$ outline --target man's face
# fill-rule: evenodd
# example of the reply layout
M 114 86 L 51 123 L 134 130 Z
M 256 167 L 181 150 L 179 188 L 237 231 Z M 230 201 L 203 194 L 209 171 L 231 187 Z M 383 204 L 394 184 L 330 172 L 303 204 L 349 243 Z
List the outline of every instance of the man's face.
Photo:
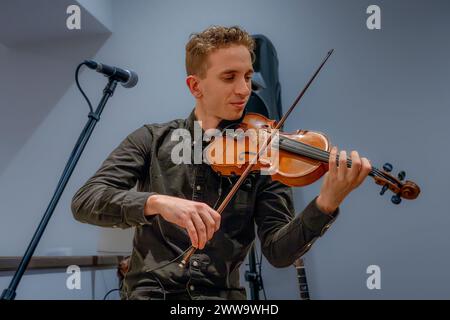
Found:
M 235 45 L 225 48 L 221 48 L 214 51 L 208 56 L 208 67 L 205 78 L 199 80 L 199 88 L 201 92 L 199 103 L 205 112 L 221 120 L 235 120 L 240 118 L 251 93 L 251 79 L 253 71 L 250 53 L 246 47 L 242 45 Z

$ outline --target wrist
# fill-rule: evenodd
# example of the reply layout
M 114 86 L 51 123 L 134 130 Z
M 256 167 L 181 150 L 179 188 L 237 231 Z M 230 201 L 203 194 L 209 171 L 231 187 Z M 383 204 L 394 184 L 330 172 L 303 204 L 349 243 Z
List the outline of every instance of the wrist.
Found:
M 159 195 L 157 194 L 153 194 L 147 198 L 146 205 L 145 203 L 144 215 L 148 216 L 153 215 L 155 215 L 159 213 L 158 207 L 159 201 Z
M 328 215 L 331 215 L 337 209 L 338 205 L 332 204 L 328 201 L 321 195 L 319 195 L 316 199 L 316 206 L 317 206 L 319 210 Z

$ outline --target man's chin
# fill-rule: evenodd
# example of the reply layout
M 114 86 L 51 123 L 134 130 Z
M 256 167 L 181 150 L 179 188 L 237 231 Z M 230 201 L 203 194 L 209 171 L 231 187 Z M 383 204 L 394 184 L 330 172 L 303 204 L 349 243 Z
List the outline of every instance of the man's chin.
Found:
M 241 118 L 244 112 L 244 109 L 246 108 L 236 108 L 233 110 L 229 110 L 229 112 L 227 112 L 224 119 L 227 120 L 234 121 L 232 120 L 237 120 Z
M 237 120 L 241 118 L 243 114 L 243 111 L 239 112 L 237 112 L 232 114 L 228 114 L 222 119 L 225 120 L 232 121 Z

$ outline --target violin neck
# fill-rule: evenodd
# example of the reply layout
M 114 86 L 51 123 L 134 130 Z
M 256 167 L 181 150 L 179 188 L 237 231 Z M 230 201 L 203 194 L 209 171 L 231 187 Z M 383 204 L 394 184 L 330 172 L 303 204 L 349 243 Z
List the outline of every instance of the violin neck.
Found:
M 289 152 L 294 153 L 301 156 L 320 161 L 324 163 L 329 163 L 330 152 L 323 150 L 301 142 L 281 136 L 280 135 L 278 144 L 280 149 Z M 379 174 L 379 170 L 373 166 L 369 174 L 371 176 L 375 176 Z M 347 157 L 347 167 L 351 168 L 352 164 L 352 160 Z M 336 159 L 338 166 L 339 164 L 339 154 L 337 154 Z

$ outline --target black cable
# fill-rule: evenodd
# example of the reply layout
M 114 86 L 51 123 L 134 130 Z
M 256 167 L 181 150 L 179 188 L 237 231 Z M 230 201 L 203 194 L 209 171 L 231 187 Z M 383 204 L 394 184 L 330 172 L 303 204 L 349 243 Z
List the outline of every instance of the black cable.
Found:
M 123 281 L 121 281 L 119 287 L 119 288 L 112 289 L 107 292 L 103 298 L 103 300 L 107 300 L 105 299 L 109 296 L 108 295 L 115 291 L 119 291 L 121 290 L 123 285 Z
M 79 71 L 81 67 L 82 66 L 86 64 L 83 62 L 78 65 L 76 69 L 75 76 L 76 83 L 78 88 L 86 100 L 90 109 L 90 114 L 94 114 L 92 106 L 90 101 L 82 89 L 79 82 Z M 71 153 L 68 161 L 71 162 L 80 146 L 83 142 L 83 141 L 84 140 L 79 138 L 76 143 L 74 148 Z M 85 126 L 82 131 L 80 137 L 85 137 L 86 140 L 86 133 L 89 129 L 89 127 Z M 67 166 L 64 170 L 62 175 L 65 176 L 68 169 Z
M 187 249 L 178 255 L 178 256 L 166 263 L 153 269 L 147 270 L 144 272 L 149 273 L 150 273 L 160 269 L 167 266 L 168 265 L 174 262 L 183 256 L 190 248 L 187 248 Z
M 75 76 L 76 84 L 78 88 L 86 100 L 90 109 L 91 113 L 93 113 L 93 110 L 92 105 L 89 99 L 82 89 L 79 82 L 79 71 L 81 67 L 82 66 L 86 64 L 84 61 L 83 63 L 81 63 L 77 66 Z
M 145 271 L 145 272 L 150 274 L 150 276 L 154 277 L 157 281 L 163 293 L 163 299 L 166 300 L 166 291 L 164 287 L 154 272 L 155 271 L 163 268 L 174 262 L 175 262 L 179 259 L 184 256 L 184 255 L 190 248 L 191 247 L 188 248 L 176 257 L 168 262 L 162 265 L 152 269 L 148 270 Z
M 110 293 L 114 292 L 115 291 L 120 291 L 120 289 L 118 288 L 114 289 L 112 289 L 106 293 L 104 297 L 103 296 L 103 300 L 107 300 L 106 299 Z
M 82 66 L 86 64 L 83 62 L 78 65 L 76 69 L 75 76 L 76 83 L 79 90 L 80 91 L 87 102 L 90 110 L 91 111 L 90 114 L 94 114 L 91 102 L 82 89 L 79 82 L 79 71 L 81 67 Z M 69 158 L 71 160 L 74 156 L 77 149 L 78 151 L 78 147 L 82 142 L 82 140 L 78 140 Z M 83 136 L 85 136 L 85 133 L 88 129 L 87 125 L 86 127 L 85 125 L 81 134 Z

